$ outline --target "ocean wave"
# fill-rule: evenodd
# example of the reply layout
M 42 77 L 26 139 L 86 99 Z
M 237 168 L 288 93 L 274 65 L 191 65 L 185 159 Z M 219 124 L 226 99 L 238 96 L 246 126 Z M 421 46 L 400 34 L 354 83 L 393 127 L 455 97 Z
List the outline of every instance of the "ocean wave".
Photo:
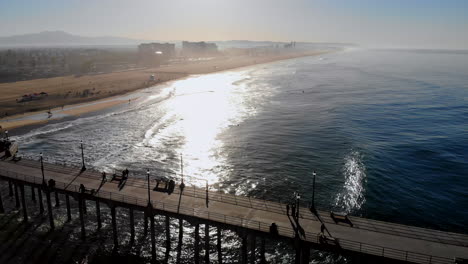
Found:
M 357 151 L 353 151 L 345 157 L 345 163 L 343 167 L 343 173 L 345 177 L 345 182 L 342 191 L 336 196 L 335 201 L 335 206 L 348 213 L 352 211 L 357 210 L 361 208 L 365 201 L 366 168 L 362 161 L 362 155 Z

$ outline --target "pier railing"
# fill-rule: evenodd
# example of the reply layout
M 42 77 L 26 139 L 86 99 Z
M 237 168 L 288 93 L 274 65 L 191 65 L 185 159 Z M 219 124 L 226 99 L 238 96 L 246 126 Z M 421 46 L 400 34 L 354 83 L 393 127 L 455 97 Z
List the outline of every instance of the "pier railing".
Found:
M 346 239 L 337 239 L 328 245 L 355 252 L 405 261 L 422 264 L 445 264 L 454 263 L 453 259 L 435 256 L 397 249 L 369 244 Z M 271 223 L 267 223 L 263 222 L 225 215 L 198 208 L 189 208 L 170 203 L 166 203 L 154 200 L 152 202 L 153 208 L 164 211 L 208 220 L 229 225 L 241 227 L 262 232 L 269 233 Z M 92 195 L 99 198 L 144 207 L 148 205 L 148 200 L 122 194 L 100 190 L 100 191 Z M 23 174 L 2 169 L 0 169 L 0 176 L 29 183 L 38 184 L 42 184 L 42 178 Z M 306 232 L 298 236 L 302 239 L 315 244 L 327 245 L 327 240 L 322 241 L 319 234 L 315 233 Z M 55 188 L 71 192 L 80 193 L 80 187 L 74 184 L 67 183 L 56 181 Z M 292 238 L 296 237 L 296 232 L 292 227 L 278 226 L 278 232 L 280 236 Z M 229 200 L 240 205 L 239 200 L 243 203 L 250 202 L 248 198 Z M 193 195 L 197 195 L 195 191 Z M 214 198 L 211 195 L 210 199 Z M 184 189 L 184 196 L 186 194 Z M 267 206 L 265 202 L 264 206 Z

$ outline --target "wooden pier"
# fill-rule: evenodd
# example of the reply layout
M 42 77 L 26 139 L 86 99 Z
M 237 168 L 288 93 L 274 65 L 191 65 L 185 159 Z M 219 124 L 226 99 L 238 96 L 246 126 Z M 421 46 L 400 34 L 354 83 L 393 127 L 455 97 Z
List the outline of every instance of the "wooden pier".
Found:
M 171 194 L 155 190 L 156 184 L 152 182 L 148 193 L 147 181 L 130 176 L 126 179 L 110 180 L 111 174 L 104 181 L 101 172 L 44 163 L 44 182 L 42 177 L 41 162 L 24 159 L 20 161 L 0 161 L 0 179 L 7 181 L 11 187 L 10 192 L 14 190 L 17 209 L 21 207 L 24 221 L 29 219 L 24 190 L 27 185 L 32 189 L 31 199 L 36 200 L 36 191 L 39 202 L 40 213 L 47 211 L 51 230 L 55 228 L 53 207 L 67 206 L 67 220 L 71 221 L 70 204 L 70 197 L 78 201 L 82 238 L 86 239 L 85 221 L 87 200 L 96 202 L 97 227 L 101 227 L 100 205 L 105 203 L 111 211 L 114 246 L 118 246 L 116 216 L 118 207 L 130 209 L 130 219 L 131 240 L 135 235 L 133 211 L 137 210 L 145 212 L 145 234 L 150 228 L 152 259 L 156 261 L 154 215 L 166 215 L 166 232 L 169 232 L 169 217 L 178 218 L 180 223 L 179 239 L 181 243 L 183 234 L 182 221 L 187 221 L 195 227 L 195 242 L 194 263 L 200 263 L 199 246 L 209 247 L 209 241 L 200 242 L 199 226 L 218 227 L 217 250 L 217 261 L 222 262 L 220 230 L 227 229 L 236 231 L 242 239 L 241 263 L 254 263 L 256 257 L 248 252 L 255 252 L 256 239 L 261 239 L 260 257 L 261 263 L 265 263 L 265 239 L 284 239 L 292 242 L 296 251 L 296 263 L 309 263 L 310 249 L 328 250 L 342 253 L 398 262 L 427 263 L 465 263 L 468 258 L 468 235 L 433 230 L 337 214 L 332 217 L 331 212 L 313 211 L 306 207 L 299 207 L 299 217 L 293 217 L 285 204 L 270 201 L 215 192 L 200 188 L 186 186 L 182 189 L 178 183 Z M 58 192 L 66 197 L 65 202 L 59 201 Z M 0 195 L 0 213 L 4 213 L 3 202 Z M 205 263 L 209 263 L 209 253 L 203 256 Z M 45 194 L 46 205 L 42 205 Z M 207 227 L 205 237 L 209 236 Z

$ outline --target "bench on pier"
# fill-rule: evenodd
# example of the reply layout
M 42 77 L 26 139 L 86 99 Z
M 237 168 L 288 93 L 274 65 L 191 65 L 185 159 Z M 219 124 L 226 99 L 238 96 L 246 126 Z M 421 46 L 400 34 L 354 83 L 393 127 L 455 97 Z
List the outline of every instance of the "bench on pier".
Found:
M 352 228 L 353 225 L 349 218 L 348 217 L 347 213 L 343 212 L 333 212 L 334 211 L 330 212 L 330 214 L 331 217 L 335 223 L 342 222 L 349 224 Z
M 94 195 L 96 193 L 96 189 L 90 189 L 84 188 L 86 187 L 82 184 L 80 184 L 80 188 L 79 191 L 81 194 L 85 194 Z
M 337 238 L 325 236 L 322 232 L 321 234 L 319 234 L 318 240 L 320 244 L 334 246 L 340 246 L 339 241 Z

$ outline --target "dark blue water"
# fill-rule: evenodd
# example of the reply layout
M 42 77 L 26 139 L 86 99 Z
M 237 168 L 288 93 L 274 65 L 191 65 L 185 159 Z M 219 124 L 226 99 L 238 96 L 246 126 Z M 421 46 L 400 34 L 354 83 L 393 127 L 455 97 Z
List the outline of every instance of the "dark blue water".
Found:
M 315 57 L 303 58 L 256 66 L 235 71 L 195 77 L 142 91 L 134 103 L 76 119 L 48 125 L 29 131 L 18 138 L 26 156 L 35 157 L 41 151 L 47 152 L 47 159 L 61 163 L 79 163 L 78 141 L 83 138 L 87 145 L 87 162 L 96 168 L 109 170 L 126 168 L 142 175 L 148 167 L 162 177 L 180 177 L 180 158 L 182 153 L 186 176 L 192 184 L 204 185 L 205 179 L 215 189 L 273 199 L 288 199 L 294 191 L 300 191 L 304 201 L 310 201 L 312 186 L 312 171 L 316 170 L 316 202 L 320 208 L 343 210 L 370 218 L 439 229 L 467 233 L 468 209 L 468 52 L 356 50 Z

